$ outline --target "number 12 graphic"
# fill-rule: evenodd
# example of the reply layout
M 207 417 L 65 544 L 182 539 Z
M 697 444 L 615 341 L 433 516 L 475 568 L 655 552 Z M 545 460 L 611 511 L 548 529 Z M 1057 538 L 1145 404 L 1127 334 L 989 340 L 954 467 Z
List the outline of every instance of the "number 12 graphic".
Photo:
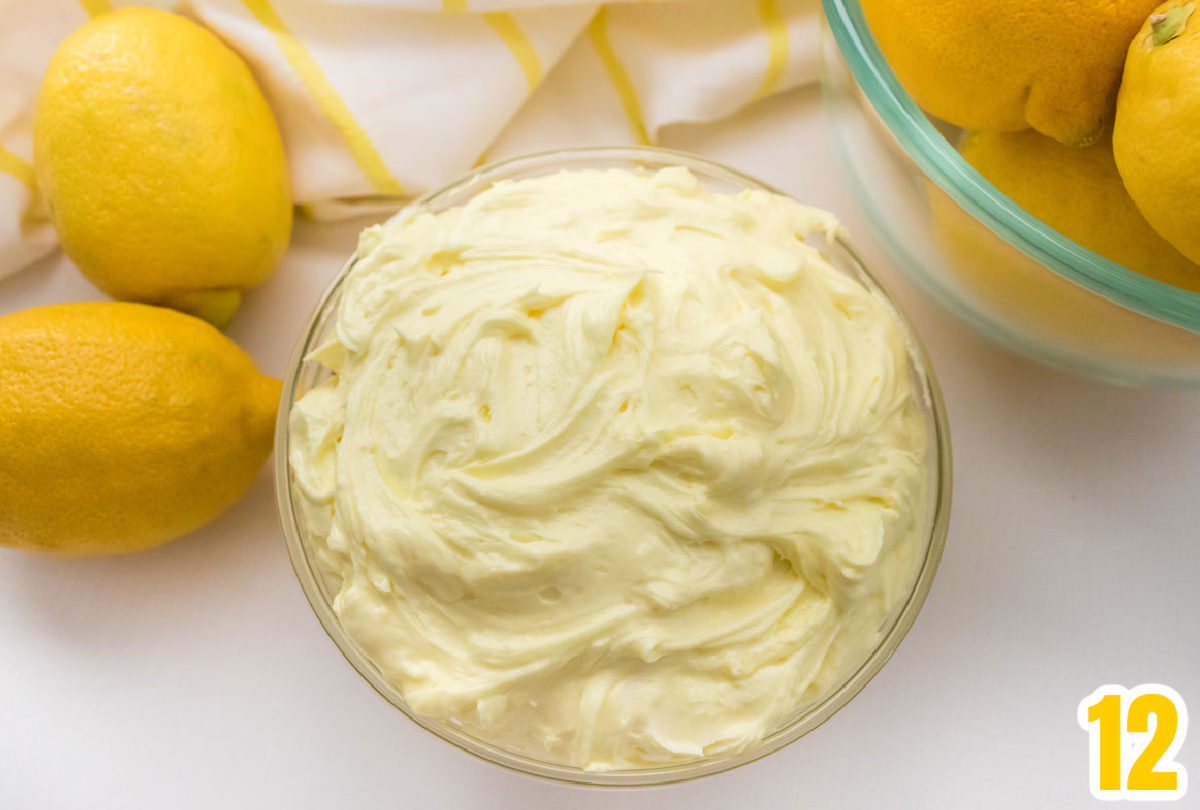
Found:
M 1090 734 L 1090 788 L 1094 797 L 1104 800 L 1164 801 L 1182 798 L 1187 788 L 1187 770 L 1173 760 L 1184 740 L 1187 728 L 1187 712 L 1183 699 L 1175 690 L 1160 684 L 1144 684 L 1131 689 L 1116 685 L 1102 686 L 1082 701 L 1077 710 L 1078 723 Z

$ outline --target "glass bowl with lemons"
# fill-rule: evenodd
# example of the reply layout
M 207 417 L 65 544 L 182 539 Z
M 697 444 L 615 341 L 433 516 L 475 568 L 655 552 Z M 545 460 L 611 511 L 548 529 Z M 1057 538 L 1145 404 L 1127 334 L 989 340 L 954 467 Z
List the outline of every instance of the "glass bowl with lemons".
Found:
M 899 82 L 871 31 L 860 0 L 824 0 L 826 22 L 822 42 L 822 82 L 826 114 L 834 132 L 839 159 L 859 206 L 899 268 L 943 306 L 989 339 L 1052 366 L 1124 385 L 1200 386 L 1200 271 L 1165 245 L 1152 246 L 1158 238 L 1140 218 L 1118 184 L 1107 207 L 1132 212 L 1117 228 L 1105 227 L 1091 245 L 1132 265 L 1119 241 L 1144 258 L 1141 274 L 1066 237 L 1014 202 L 974 167 L 993 175 L 1007 162 L 1032 176 L 1005 188 L 1032 209 L 1044 198 L 1082 188 L 1093 211 L 1105 187 L 1098 173 L 1116 174 L 1110 158 L 1081 158 L 1034 132 L 998 137 L 970 134 L 926 113 Z M 1069 220 L 1083 216 L 1069 208 L 1085 201 L 1060 200 Z M 1111 209 L 1096 219 L 1111 222 Z M 1098 166 L 1074 165 L 1092 159 Z

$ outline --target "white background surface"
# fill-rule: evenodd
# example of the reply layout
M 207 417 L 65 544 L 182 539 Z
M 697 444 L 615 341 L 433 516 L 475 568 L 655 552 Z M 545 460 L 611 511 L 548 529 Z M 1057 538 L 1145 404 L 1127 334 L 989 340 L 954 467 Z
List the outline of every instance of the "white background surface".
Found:
M 277 522 L 269 467 L 235 509 L 204 530 L 151 552 L 124 558 L 65 560 L 0 550 L 0 806 L 3 810 L 253 808 L 781 808 L 1082 808 L 1103 806 L 1087 793 L 1087 736 L 1074 721 L 1077 702 L 1102 683 L 1166 682 L 1200 707 L 1200 393 L 1116 389 L 1048 371 L 991 346 L 935 308 L 897 274 L 867 231 L 837 171 L 814 89 L 771 100 L 725 124 L 673 131 L 664 143 L 723 160 L 843 217 L 869 263 L 895 291 L 929 347 L 946 395 L 956 459 L 953 517 L 945 557 L 924 612 L 892 661 L 859 697 L 821 729 L 771 757 L 729 773 L 670 788 L 619 792 L 591 790 L 536 781 L 475 760 L 417 728 L 373 692 L 325 637 L 292 575 Z M 268 373 L 280 376 L 316 297 L 352 249 L 360 223 L 298 226 L 292 251 L 272 281 L 251 296 L 229 332 Z M 0 313 L 51 302 L 102 298 L 59 257 L 0 284 Z M 1198 785 L 1178 806 L 1200 807 L 1200 730 L 1178 756 Z

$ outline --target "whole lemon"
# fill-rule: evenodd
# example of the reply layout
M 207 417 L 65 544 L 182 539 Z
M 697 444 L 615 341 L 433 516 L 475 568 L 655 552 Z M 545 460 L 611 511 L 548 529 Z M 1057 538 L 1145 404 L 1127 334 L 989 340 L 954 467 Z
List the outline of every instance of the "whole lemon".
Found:
M 1128 50 L 1114 127 L 1113 144 L 1116 162 L 1128 191 L 1149 223 L 1183 254 L 1200 263 L 1200 84 L 1200 21 L 1194 13 L 1196 3 L 1173 0 L 1158 7 L 1134 39 Z
M 0 316 L 0 545 L 68 554 L 121 553 L 150 547 L 195 529 L 219 515 L 245 492 L 270 451 L 281 382 L 259 374 L 250 358 L 208 323 L 176 311 L 131 303 L 108 302 L 53 305 Z
M 1002 192 L 1031 214 L 1068 238 L 1132 270 L 1172 285 L 1200 293 L 1200 266 L 1187 259 L 1158 234 L 1143 217 L 1126 190 L 1114 160 L 1110 139 L 1106 136 L 1090 148 L 1069 148 L 1031 130 L 1015 133 L 974 133 L 960 147 L 963 157 Z
M 286 248 L 292 226 L 292 207 L 285 154 L 276 121 L 245 63 L 208 30 L 181 16 L 153 9 L 128 7 L 93 18 L 64 40 L 49 63 L 37 103 L 34 124 L 34 159 L 37 178 L 65 252 L 91 281 L 115 298 L 174 306 L 223 326 L 236 311 L 243 291 L 260 283 L 271 273 Z
M 862 7 L 876 41 L 901 84 L 925 110 L 959 127 L 976 130 L 1012 131 L 1031 127 L 1064 143 L 1087 146 L 1110 124 L 1128 43 L 1159 0 L 1060 0 L 1054 3 L 1031 0 L 862 0 Z

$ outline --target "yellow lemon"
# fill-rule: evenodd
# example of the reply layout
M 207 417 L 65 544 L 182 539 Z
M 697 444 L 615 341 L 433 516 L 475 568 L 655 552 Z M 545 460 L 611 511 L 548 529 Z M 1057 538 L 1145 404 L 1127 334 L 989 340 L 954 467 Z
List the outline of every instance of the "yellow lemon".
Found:
M 987 228 L 930 181 L 927 187 L 937 238 L 963 297 L 998 327 L 1021 340 L 1049 344 L 1074 356 L 1073 363 L 1118 362 L 1169 369 L 1191 367 L 1200 361 L 1200 337 L 1128 310 L 1054 273 Z M 1136 271 L 1188 289 L 1200 290 L 1200 266 L 1194 265 L 1158 236 L 1138 213 L 1118 177 L 1107 138 L 1087 149 L 1072 149 L 1031 131 L 1016 133 L 974 134 L 960 146 L 965 158 L 1003 192 L 1035 216 L 1073 240 Z
M 250 358 L 209 324 L 176 311 L 138 304 L 112 302 L 53 305 L 0 316 L 0 545 L 68 554 L 118 553 L 148 548 L 197 528 L 220 514 L 243 494 L 270 452 L 280 381 L 259 374 Z
M 1200 362 L 1200 338 L 1191 333 L 1128 310 L 1059 276 L 990 230 L 958 205 L 936 185 L 928 183 L 929 198 L 939 243 L 945 253 L 947 269 L 953 273 L 960 289 L 973 308 L 1020 342 L 1030 343 L 1039 351 L 1048 344 L 1074 356 L 1071 366 L 1078 366 L 1080 362 L 1099 363 L 1110 369 L 1115 362 L 1166 369 L 1193 368 Z
M 1110 124 L 1121 75 L 1122 65 L 1130 40 L 1159 0 L 1062 0 L 1048 3 L 1031 0 L 863 0 L 862 7 L 874 36 L 901 84 L 924 109 L 954 125 L 973 130 L 1013 131 L 1030 127 L 1069 145 L 1087 145 Z
M 61 43 L 48 66 L 35 111 L 34 154 L 38 184 L 48 203 L 64 250 L 90 280 L 115 298 L 168 305 L 191 312 L 223 327 L 236 310 L 243 290 L 261 283 L 276 266 L 289 240 L 292 218 L 289 182 L 281 136 L 271 111 L 245 63 L 208 30 L 176 14 L 131 6 L 93 18 Z
M 1156 9 L 1129 47 L 1114 127 L 1113 144 L 1117 166 L 1129 192 L 1149 223 L 1181 252 L 1200 263 L 1200 85 L 1200 16 L 1195 14 L 1195 3 L 1173 0 Z
M 1172 285 L 1200 293 L 1200 267 L 1178 252 L 1150 226 L 1128 194 L 1117 169 L 1108 137 L 1088 148 L 1069 148 L 1033 131 L 1013 133 L 975 133 L 967 138 L 960 149 L 965 159 L 1002 192 L 1028 212 L 1068 238 L 1132 270 Z

